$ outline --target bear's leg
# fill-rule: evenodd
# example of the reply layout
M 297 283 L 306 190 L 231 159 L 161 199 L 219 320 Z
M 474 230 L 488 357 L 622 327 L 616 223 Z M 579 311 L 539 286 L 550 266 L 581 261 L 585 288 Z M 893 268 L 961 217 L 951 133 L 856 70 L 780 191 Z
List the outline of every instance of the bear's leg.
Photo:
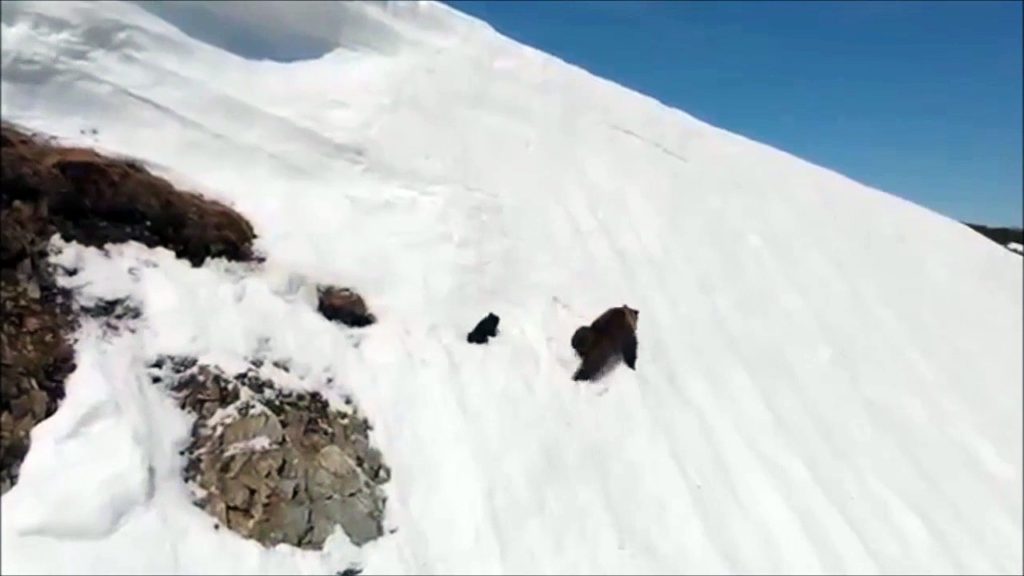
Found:
M 594 375 L 588 371 L 585 363 L 581 363 L 581 364 L 573 376 L 573 381 L 583 381 L 590 380 Z
M 637 357 L 637 340 L 635 334 L 630 334 L 626 339 L 623 345 L 622 353 L 624 362 L 630 369 L 635 370 L 635 366 Z
M 599 346 L 595 349 L 590 350 L 583 359 L 578 369 L 572 378 L 577 381 L 584 380 L 592 380 L 601 370 L 609 359 L 607 354 L 604 348 Z

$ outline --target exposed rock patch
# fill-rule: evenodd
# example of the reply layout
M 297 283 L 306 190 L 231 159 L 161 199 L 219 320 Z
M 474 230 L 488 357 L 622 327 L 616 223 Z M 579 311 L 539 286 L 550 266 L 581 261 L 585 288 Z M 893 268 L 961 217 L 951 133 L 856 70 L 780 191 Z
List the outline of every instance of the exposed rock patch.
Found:
M 341 288 L 326 286 L 319 286 L 317 290 L 318 296 L 318 311 L 329 320 L 340 322 L 351 327 L 363 327 L 374 323 L 377 319 L 369 312 L 364 300 L 359 294 L 348 288 Z
M 68 293 L 55 284 L 52 272 L 46 264 L 42 248 L 30 247 L 28 254 L 12 265 L 4 264 L 0 277 L 0 375 L 0 494 L 6 493 L 17 481 L 21 463 L 29 450 L 31 429 L 39 422 L 53 414 L 64 395 L 64 380 L 74 369 L 74 352 L 70 340 L 75 324 Z
M 191 442 L 186 451 L 185 477 L 197 490 L 197 504 L 234 531 L 269 546 L 285 543 L 304 548 L 318 549 L 339 525 L 355 544 L 360 545 L 381 536 L 385 497 L 379 486 L 388 480 L 390 473 L 379 452 L 368 444 L 369 424 L 353 409 L 346 411 L 333 410 L 319 393 L 282 392 L 254 366 L 232 377 L 211 366 L 197 365 L 193 359 L 164 357 L 153 364 L 154 380 L 167 384 L 181 407 L 196 416 Z
M 53 234 L 94 247 L 134 240 L 148 246 L 163 246 L 197 266 L 211 257 L 253 261 L 253 228 L 239 214 L 219 203 L 180 190 L 131 161 L 106 157 L 86 149 L 62 147 L 4 124 L 0 133 L 2 168 L 0 227 L 0 286 L 2 369 L 0 404 L 0 493 L 14 486 L 35 425 L 53 413 L 64 394 L 64 379 L 75 369 L 71 338 L 78 317 L 98 319 L 104 330 L 128 330 L 141 315 L 138 304 L 127 299 L 103 300 L 76 308 L 70 294 L 56 284 L 53 267 L 47 261 L 47 247 Z M 188 358 L 161 358 L 153 367 L 155 380 L 164 382 L 182 407 L 197 417 L 187 450 L 185 476 L 197 494 L 197 503 L 227 527 L 270 546 L 285 542 L 302 548 L 319 548 L 339 526 L 357 546 L 381 536 L 385 497 L 380 487 L 391 475 L 380 454 L 368 441 L 369 424 L 349 403 L 349 410 L 333 410 L 319 393 L 280 392 L 258 362 L 241 374 L 229 375 Z M 365 326 L 376 321 L 359 294 L 344 288 L 318 287 L 318 308 L 326 318 L 352 326 Z M 276 359 L 272 368 L 288 373 L 288 360 Z
M 74 370 L 74 355 L 69 336 L 75 328 L 69 294 L 57 285 L 52 268 L 47 262 L 47 240 L 53 229 L 49 221 L 45 205 L 40 203 L 29 185 L 36 181 L 44 181 L 45 177 L 25 167 L 27 183 L 20 188 L 11 185 L 8 176 L 12 168 L 8 162 L 7 147 L 11 136 L 5 128 L 1 133 L 3 157 L 0 186 L 0 317 L 0 494 L 5 493 L 17 482 L 20 466 L 29 449 L 31 429 L 39 422 L 53 414 L 64 395 L 64 379 Z
M 180 191 L 167 181 L 150 173 L 136 162 L 103 156 L 89 149 L 61 147 L 27 135 L 5 124 L 2 129 L 3 186 L 14 201 L 20 200 L 44 216 L 48 224 L 66 239 L 93 246 L 134 240 L 150 247 L 164 246 L 197 266 L 210 257 L 222 257 L 233 260 L 253 259 L 252 242 L 255 236 L 252 227 L 241 215 L 221 203 L 187 192 Z
M 88 306 L 80 306 L 76 308 L 77 313 L 100 321 L 103 328 L 107 333 L 119 333 L 124 330 L 135 331 L 137 321 L 141 318 L 142 313 L 135 302 L 125 298 L 100 300 Z
M 104 157 L 90 150 L 62 147 L 3 123 L 0 132 L 0 362 L 0 495 L 15 485 L 22 460 L 29 449 L 30 429 L 53 413 L 64 394 L 64 379 L 74 370 L 74 354 L 70 339 L 77 323 L 69 294 L 55 283 L 53 269 L 47 261 L 47 245 L 54 234 L 92 246 L 134 240 L 150 246 L 164 246 L 197 265 L 211 256 L 240 260 L 252 259 L 253 229 L 245 219 L 226 206 L 174 188 L 170 183 L 153 175 L 134 162 Z M 80 312 L 121 322 L 138 316 L 138 310 L 123 302 L 104 302 Z

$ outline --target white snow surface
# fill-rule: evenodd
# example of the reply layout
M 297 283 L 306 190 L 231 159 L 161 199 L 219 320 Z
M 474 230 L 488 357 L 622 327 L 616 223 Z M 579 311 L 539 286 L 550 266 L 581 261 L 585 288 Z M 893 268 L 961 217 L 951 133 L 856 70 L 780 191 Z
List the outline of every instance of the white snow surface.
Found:
M 165 250 L 126 244 L 102 250 L 54 241 L 55 259 L 80 271 L 64 279 L 84 299 L 130 297 L 143 311 L 135 333 L 84 323 L 76 343 L 77 364 L 58 412 L 35 428 L 19 484 L 2 498 L 3 573 L 331 573 L 359 564 L 366 573 L 1022 573 L 1022 269 L 1019 257 L 948 218 L 705 123 L 500 35 L 484 24 L 436 3 L 173 3 L 177 16 L 127 3 L 2 3 L 2 118 L 113 154 L 131 155 L 178 184 L 231 204 L 253 222 L 266 267 L 213 262 L 194 269 Z M 293 375 L 280 385 L 320 390 L 338 406 L 349 393 L 375 426 L 371 437 L 392 469 L 384 537 L 357 549 L 338 531 L 321 551 L 262 547 L 222 529 L 192 503 L 180 469 L 191 420 L 144 373 L 157 354 L 191 354 L 233 370 L 258 351 L 293 360 Z M 639 308 L 637 371 L 620 366 L 599 383 L 574 383 L 570 334 L 610 306 Z M 365 296 L 380 322 L 359 331 L 328 323 L 312 307 L 311 288 L 316 281 L 353 287 Z M 220 31 L 265 42 L 259 50 L 210 45 L 189 13 L 216 17 Z M 468 345 L 464 335 L 490 310 L 501 316 L 500 334 L 486 346 Z M 300 59 L 268 60 L 297 41 L 321 51 Z

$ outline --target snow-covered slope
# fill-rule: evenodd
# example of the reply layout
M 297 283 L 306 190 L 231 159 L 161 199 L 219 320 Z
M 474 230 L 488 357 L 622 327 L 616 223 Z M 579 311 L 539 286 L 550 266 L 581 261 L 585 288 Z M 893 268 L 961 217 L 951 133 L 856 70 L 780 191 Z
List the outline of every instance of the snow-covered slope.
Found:
M 142 303 L 144 330 L 117 336 L 84 325 L 67 397 L 59 412 L 36 428 L 19 485 L 2 498 L 2 572 L 332 573 L 358 561 L 367 573 L 1022 572 L 1022 274 L 1020 258 L 949 219 L 712 126 L 500 36 L 485 25 L 437 4 L 205 3 L 150 9 L 126 3 L 2 3 L 2 118 L 110 152 L 135 155 L 177 183 L 232 204 L 253 222 L 269 265 L 258 273 L 222 263 L 192 269 L 167 252 L 130 245 L 101 251 L 59 244 L 59 259 L 78 265 L 82 297 L 131 295 Z M 356 550 L 339 534 L 322 553 L 260 547 L 220 529 L 190 502 L 179 472 L 188 419 L 141 374 L 155 354 L 188 352 L 231 366 L 261 346 L 293 359 L 298 371 L 330 374 L 365 409 L 391 471 L 386 537 Z M 572 331 L 607 308 L 625 303 L 640 310 L 638 371 L 619 368 L 598 384 L 573 383 Z M 365 295 L 380 320 L 358 336 L 321 320 L 302 300 L 298 278 L 353 286 Z M 501 334 L 487 346 L 467 346 L 463 335 L 489 310 L 502 316 Z M 309 52 L 300 61 L 265 61 L 298 42 Z M 235 40 L 209 45 L 211 26 Z

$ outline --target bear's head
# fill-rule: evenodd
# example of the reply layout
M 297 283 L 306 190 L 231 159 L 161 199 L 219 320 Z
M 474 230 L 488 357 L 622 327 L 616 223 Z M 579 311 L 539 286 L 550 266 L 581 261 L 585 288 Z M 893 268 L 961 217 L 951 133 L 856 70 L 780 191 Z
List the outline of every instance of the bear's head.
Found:
M 628 306 L 624 304 L 621 308 L 625 311 L 626 317 L 628 322 L 633 330 L 636 331 L 638 319 L 639 311 Z

